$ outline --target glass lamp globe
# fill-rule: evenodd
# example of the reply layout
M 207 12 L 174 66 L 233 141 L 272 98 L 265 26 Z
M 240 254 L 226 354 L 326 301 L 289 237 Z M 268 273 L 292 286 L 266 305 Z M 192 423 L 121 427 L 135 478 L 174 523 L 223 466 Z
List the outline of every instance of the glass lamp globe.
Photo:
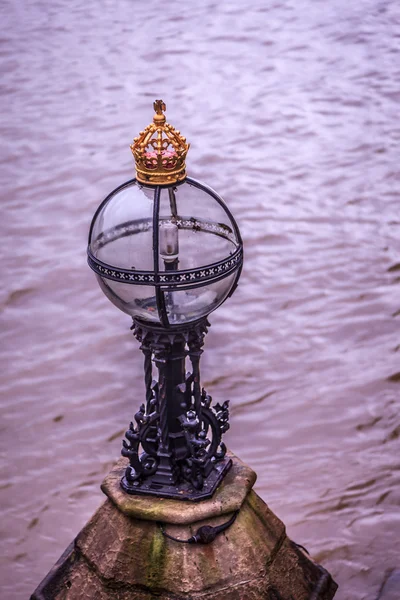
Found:
M 206 316 L 218 307 L 233 292 L 239 278 L 242 262 L 242 241 L 238 227 L 232 215 L 219 195 L 209 187 L 185 175 L 182 180 L 156 185 L 134 179 L 122 185 L 108 195 L 96 211 L 89 231 L 88 262 L 95 272 L 101 289 L 114 305 L 136 319 L 165 328 L 172 328 L 192 323 Z M 168 175 L 168 163 L 165 171 Z

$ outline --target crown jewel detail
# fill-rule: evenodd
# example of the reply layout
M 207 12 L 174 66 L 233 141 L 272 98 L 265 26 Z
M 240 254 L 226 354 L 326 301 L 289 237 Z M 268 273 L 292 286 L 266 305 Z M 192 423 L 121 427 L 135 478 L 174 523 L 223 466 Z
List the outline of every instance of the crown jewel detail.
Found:
M 130 147 L 135 160 L 137 180 L 141 182 L 156 185 L 163 185 L 175 183 L 186 178 L 186 168 L 185 159 L 190 146 L 180 132 L 167 122 L 164 113 L 166 106 L 162 100 L 156 100 L 153 105 L 155 112 L 152 123 L 145 128 L 133 141 Z

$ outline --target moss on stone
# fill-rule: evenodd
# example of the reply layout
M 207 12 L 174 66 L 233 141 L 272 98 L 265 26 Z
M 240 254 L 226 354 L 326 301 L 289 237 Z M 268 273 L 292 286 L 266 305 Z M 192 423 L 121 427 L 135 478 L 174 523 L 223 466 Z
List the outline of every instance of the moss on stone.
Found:
M 156 528 L 151 540 L 146 564 L 147 568 L 145 573 L 146 585 L 150 588 L 157 588 L 161 587 L 164 580 L 164 571 L 167 558 L 166 541 L 161 532 Z

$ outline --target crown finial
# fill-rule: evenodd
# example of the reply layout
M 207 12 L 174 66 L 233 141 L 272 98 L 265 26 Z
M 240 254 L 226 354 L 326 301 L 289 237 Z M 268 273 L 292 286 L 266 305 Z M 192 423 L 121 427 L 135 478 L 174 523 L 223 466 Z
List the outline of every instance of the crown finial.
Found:
M 130 147 L 135 158 L 137 181 L 154 185 L 164 185 L 173 184 L 186 178 L 186 168 L 185 161 L 189 146 L 183 136 L 174 127 L 167 123 L 164 113 L 167 105 L 161 100 L 154 100 L 153 107 L 155 111 L 152 123 L 145 128 L 134 140 Z
M 164 112 L 166 111 L 166 104 L 161 99 L 159 100 L 155 100 L 153 104 L 154 109 L 157 114 L 160 115 Z
M 154 115 L 153 122 L 157 125 L 161 125 L 165 124 L 166 120 L 165 115 L 163 114 L 166 109 L 166 104 L 160 99 L 161 100 L 156 100 L 153 104 L 154 109 L 156 114 Z

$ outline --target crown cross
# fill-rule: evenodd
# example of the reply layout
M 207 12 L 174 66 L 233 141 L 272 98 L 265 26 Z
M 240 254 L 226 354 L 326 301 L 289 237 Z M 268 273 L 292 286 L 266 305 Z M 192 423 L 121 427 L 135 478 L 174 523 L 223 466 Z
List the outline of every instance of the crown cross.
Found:
M 166 110 L 166 104 L 161 100 L 155 100 L 153 104 L 154 109 L 157 114 L 160 115 Z
M 170 185 L 186 178 L 186 168 L 185 161 L 189 146 L 185 138 L 173 126 L 166 122 L 164 113 L 166 106 L 162 100 L 155 100 L 153 105 L 155 112 L 152 123 L 145 128 L 134 140 L 130 147 L 135 160 L 137 181 L 153 185 Z

